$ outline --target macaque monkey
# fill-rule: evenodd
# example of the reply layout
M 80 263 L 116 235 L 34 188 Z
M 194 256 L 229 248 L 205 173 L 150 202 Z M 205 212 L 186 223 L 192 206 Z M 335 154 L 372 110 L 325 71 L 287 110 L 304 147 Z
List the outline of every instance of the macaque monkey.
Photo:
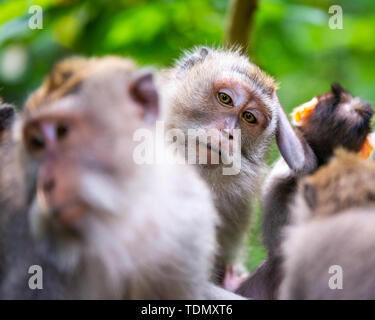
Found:
M 158 94 L 154 85 L 152 73 L 138 70 L 132 61 L 113 57 L 97 59 L 74 59 L 79 69 L 67 60 L 56 66 L 40 89 L 30 97 L 12 132 L 13 144 L 9 170 L 17 173 L 18 179 L 13 178 L 13 186 L 1 184 L 5 189 L 17 189 L 23 191 L 22 201 L 14 195 L 9 195 L 5 214 L 7 218 L 1 235 L 4 251 L 6 255 L 0 285 L 0 297 L 32 299 L 44 298 L 71 299 L 226 299 L 239 297 L 209 283 L 216 247 L 216 226 L 219 222 L 208 188 L 193 169 L 186 165 L 156 164 L 138 164 L 133 153 L 138 144 L 132 136 L 140 128 L 151 130 L 159 111 Z M 30 275 L 27 269 L 32 265 L 40 265 L 43 271 L 43 290 L 31 290 L 28 286 Z M 155 148 L 162 148 L 157 141 Z
M 164 113 L 168 129 L 181 129 L 187 138 L 179 141 L 186 156 L 190 161 L 189 155 L 199 149 L 197 168 L 200 174 L 210 187 L 214 196 L 215 204 L 223 222 L 218 229 L 218 237 L 219 247 L 214 278 L 217 283 L 225 283 L 232 266 L 238 262 L 239 253 L 249 226 L 251 200 L 258 188 L 264 165 L 263 157 L 272 139 L 276 135 L 280 151 L 288 164 L 297 171 L 306 171 L 315 166 L 313 156 L 309 156 L 309 147 L 297 137 L 278 101 L 275 82 L 259 68 L 250 62 L 247 57 L 234 50 L 212 49 L 202 47 L 190 52 L 186 53 L 173 69 L 166 72 L 160 81 L 163 90 L 162 100 L 165 107 Z M 190 130 L 200 130 L 208 139 L 195 138 Z M 207 155 L 206 159 L 201 159 L 202 152 Z M 233 162 L 228 161 L 228 156 L 232 156 Z M 193 136 L 193 144 L 188 143 Z M 230 145 L 227 149 L 222 147 Z
M 328 165 L 324 166 L 311 176 L 305 178 L 300 181 L 296 197 L 296 202 L 292 210 L 292 224 L 285 229 L 285 240 L 282 245 L 284 278 L 280 287 L 280 299 L 375 299 L 375 279 L 373 272 L 375 265 L 375 162 L 371 160 L 365 160 L 357 155 L 346 153 L 341 151 Z
M 348 150 L 360 153 L 366 146 L 370 129 L 370 121 L 374 112 L 369 103 L 362 101 L 345 90 L 339 84 L 334 84 L 329 92 L 314 98 L 309 102 L 296 109 L 294 113 L 295 129 L 301 140 L 305 140 L 311 147 L 317 160 L 318 167 L 327 163 L 336 148 L 341 146 Z M 276 164 L 264 184 L 262 205 L 263 209 L 263 232 L 264 242 L 268 252 L 268 258 L 263 263 L 241 287 L 237 293 L 259 299 L 272 299 L 276 298 L 279 285 L 282 277 L 281 270 L 280 244 L 282 240 L 282 228 L 289 223 L 290 215 L 290 206 L 295 196 L 298 180 L 309 172 L 295 171 L 281 158 Z

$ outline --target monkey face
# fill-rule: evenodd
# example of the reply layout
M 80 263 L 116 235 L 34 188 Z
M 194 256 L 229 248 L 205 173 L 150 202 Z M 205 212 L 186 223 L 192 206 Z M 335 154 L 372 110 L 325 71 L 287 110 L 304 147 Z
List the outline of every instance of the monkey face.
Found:
M 200 146 L 208 149 L 208 161 L 212 152 L 216 152 L 223 157 L 222 145 L 229 145 L 229 151 L 234 149 L 233 144 L 235 143 L 234 134 L 236 130 L 240 133 L 241 142 L 239 148 L 241 155 L 247 159 L 256 161 L 260 158 L 267 147 L 270 139 L 275 130 L 277 121 L 276 104 L 273 99 L 276 87 L 272 79 L 265 74 L 257 67 L 249 62 L 246 57 L 240 55 L 236 52 L 230 51 L 210 50 L 206 48 L 202 48 L 196 52 L 183 58 L 176 70 L 176 79 L 172 79 L 174 87 L 167 94 L 169 103 L 172 107 L 171 114 L 168 120 L 170 127 L 184 130 L 187 134 L 189 129 L 203 129 L 211 139 L 207 144 L 201 144 Z M 211 133 L 217 131 L 217 136 Z
M 116 168 L 114 164 L 108 156 L 108 145 L 103 138 L 97 139 L 97 133 L 100 127 L 103 134 L 105 129 L 91 115 L 81 111 L 50 111 L 44 112 L 25 121 L 23 129 L 23 139 L 26 153 L 29 159 L 37 164 L 36 195 L 34 200 L 32 214 L 38 224 L 43 222 L 47 228 L 66 230 L 76 230 L 84 220 L 107 214 L 106 210 L 93 203 L 87 195 L 87 180 L 95 181 L 95 179 L 106 179 L 114 183 Z
M 82 82 L 79 90 L 52 102 L 49 106 L 25 113 L 22 124 L 22 141 L 27 158 L 34 162 L 37 168 L 36 179 L 36 191 L 30 213 L 32 231 L 36 237 L 58 240 L 63 243 L 67 239 L 79 241 L 93 235 L 91 230 L 115 224 L 126 216 L 123 210 L 126 206 L 128 185 L 137 169 L 132 157 L 135 144 L 133 134 L 136 129 L 147 125 L 152 117 L 156 117 L 158 103 L 151 73 L 124 74 L 117 70 L 115 74 L 107 70 L 89 77 Z M 103 107 L 109 108 L 110 113 L 103 112 Z
M 351 151 L 358 152 L 361 148 L 366 138 L 370 131 L 370 121 L 374 111 L 369 103 L 361 101 L 359 98 L 352 96 L 338 84 L 332 86 L 332 91 L 323 95 L 318 98 L 318 103 L 312 113 L 306 119 L 300 128 L 309 143 L 317 156 L 320 164 L 326 163 L 337 147 L 343 147 Z

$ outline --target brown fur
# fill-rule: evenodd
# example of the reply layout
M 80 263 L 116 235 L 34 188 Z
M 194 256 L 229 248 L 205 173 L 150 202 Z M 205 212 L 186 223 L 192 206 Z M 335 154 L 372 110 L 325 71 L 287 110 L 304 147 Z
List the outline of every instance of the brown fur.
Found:
M 335 148 L 341 147 L 356 152 L 361 148 L 370 130 L 370 120 L 374 112 L 370 104 L 354 96 L 337 84 L 333 84 L 330 91 L 317 97 L 318 103 L 312 113 L 295 129 L 301 140 L 305 140 L 312 150 L 317 160 L 317 168 L 327 163 L 333 155 Z M 263 218 L 262 231 L 265 245 L 268 252 L 267 266 L 267 270 L 262 271 L 264 288 L 262 292 L 268 292 L 268 300 L 277 297 L 277 284 L 282 277 L 280 267 L 280 243 L 282 243 L 282 229 L 290 223 L 290 204 L 294 202 L 298 181 L 306 175 L 317 169 L 303 172 L 297 172 L 288 166 L 281 157 L 264 183 L 262 204 L 263 210 Z M 245 282 L 240 290 L 241 293 L 248 292 L 247 297 L 258 298 L 256 287 L 260 281 L 254 282 L 251 278 Z
M 284 257 L 283 262 L 284 278 L 280 290 L 280 299 L 375 299 L 375 279 L 372 275 L 375 264 L 374 248 L 375 242 L 374 234 L 375 226 L 375 163 L 369 160 L 365 160 L 354 154 L 345 153 L 341 151 L 328 165 L 323 167 L 310 177 L 306 177 L 299 185 L 297 200 L 293 212 L 294 224 L 285 230 L 286 239 L 282 246 Z M 328 273 L 329 268 L 334 265 L 341 266 L 343 273 L 343 289 L 332 290 L 328 284 L 329 280 L 333 275 Z
M 300 188 L 310 188 L 316 191 L 312 191 L 315 202 L 312 209 L 315 213 L 317 217 L 324 217 L 332 215 L 346 209 L 365 206 L 367 207 L 371 205 L 375 206 L 375 163 L 372 161 L 367 161 L 352 153 L 346 153 L 342 150 L 328 165 L 323 167 L 313 175 L 304 179 Z
M 110 68 L 114 66 L 120 70 L 127 70 L 128 72 L 132 72 L 136 70 L 136 65 L 134 61 L 113 56 L 109 56 L 104 58 L 93 58 L 89 59 L 78 57 L 68 58 L 56 64 L 50 74 L 45 79 L 41 87 L 30 96 L 26 102 L 25 109 L 30 110 L 41 108 L 73 91 L 82 81 L 99 68 L 104 69 L 108 67 Z

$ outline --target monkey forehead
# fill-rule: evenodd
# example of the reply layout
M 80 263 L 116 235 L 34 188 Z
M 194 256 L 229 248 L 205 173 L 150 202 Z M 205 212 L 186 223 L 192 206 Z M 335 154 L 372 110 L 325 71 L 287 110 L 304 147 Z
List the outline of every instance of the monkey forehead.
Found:
M 36 108 L 32 109 L 25 109 L 32 115 L 42 114 L 44 109 L 47 112 L 70 112 L 77 111 L 95 114 L 95 112 L 103 114 L 106 109 L 110 108 L 112 111 L 121 112 L 127 110 L 123 106 L 126 100 L 126 86 L 132 74 L 128 69 L 120 68 L 114 64 L 103 63 L 101 66 L 91 70 L 89 75 L 79 81 L 79 85 L 70 91 L 66 92 L 57 98 L 47 99 Z
M 87 59 L 83 58 L 69 58 L 57 63 L 40 88 L 35 91 L 28 99 L 25 105 L 25 109 L 31 110 L 45 107 L 48 102 L 55 101 L 75 91 L 79 90 L 81 84 L 95 74 L 104 74 L 109 73 L 116 74 L 116 72 L 129 74 L 133 72 L 137 69 L 135 62 L 130 59 L 112 56 L 107 56 L 100 58 L 91 58 Z
M 265 88 L 260 86 L 259 84 L 251 79 L 245 74 L 234 71 L 224 71 L 217 77 L 213 83 L 213 89 L 216 90 L 233 87 L 236 91 L 241 92 L 241 95 L 245 95 L 248 97 L 244 97 L 245 100 L 249 99 L 254 98 L 261 101 L 266 101 L 272 97 L 272 92 Z
M 84 102 L 82 98 L 77 95 L 70 94 L 70 95 L 65 96 L 58 100 L 47 103 L 42 106 L 38 109 L 30 111 L 31 110 L 26 110 L 27 117 L 33 117 L 45 115 L 51 113 L 66 112 L 73 113 L 78 113 L 78 110 L 82 110 L 84 106 Z
M 216 50 L 207 56 L 207 63 L 211 64 L 214 70 L 221 70 L 224 72 L 228 72 L 233 71 L 239 74 L 242 74 L 243 76 L 263 90 L 268 94 L 271 95 L 273 91 L 277 89 L 277 86 L 273 78 L 265 73 L 257 66 L 251 62 L 249 60 L 246 56 L 241 54 L 235 50 Z
M 216 73 L 220 73 L 226 71 L 236 71 L 247 77 L 254 82 L 257 82 L 261 87 L 265 87 L 271 91 L 276 90 L 277 86 L 272 77 L 269 76 L 257 66 L 249 61 L 248 57 L 240 53 L 240 51 L 236 49 L 226 49 L 220 48 L 218 49 L 209 49 L 206 55 L 194 63 L 190 64 L 188 68 L 182 68 L 184 73 L 187 71 L 194 73 L 198 70 L 205 71 L 204 75 L 208 76 Z M 185 61 L 187 56 L 189 56 L 189 51 L 181 60 L 177 62 L 177 69 L 181 68 Z

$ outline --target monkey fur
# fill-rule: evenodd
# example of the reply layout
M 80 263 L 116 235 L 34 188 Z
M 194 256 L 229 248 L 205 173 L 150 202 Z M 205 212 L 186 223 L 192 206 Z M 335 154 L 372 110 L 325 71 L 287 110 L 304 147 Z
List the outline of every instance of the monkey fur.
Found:
M 374 112 L 370 104 L 354 97 L 338 84 L 333 84 L 330 92 L 317 97 L 317 105 L 310 115 L 295 129 L 301 140 L 305 140 L 311 148 L 317 160 L 318 167 L 327 163 L 332 156 L 334 151 L 338 147 L 342 147 L 348 150 L 356 152 L 360 150 L 370 131 L 370 121 Z M 282 240 L 282 228 L 289 223 L 290 215 L 290 206 L 295 196 L 298 180 L 310 171 L 296 172 L 281 158 L 276 164 L 264 183 L 262 204 L 263 210 L 263 222 L 262 227 L 264 242 L 268 252 L 268 257 L 264 262 L 239 289 L 237 293 L 249 297 L 260 299 L 275 299 L 282 276 L 280 268 L 281 263 L 280 250 L 280 244 Z
M 215 205 L 223 222 L 218 230 L 219 249 L 216 262 L 215 281 L 219 283 L 223 281 L 227 267 L 238 263 L 242 246 L 249 227 L 251 204 L 252 199 L 258 190 L 264 166 L 264 156 L 272 139 L 276 135 L 281 153 L 294 168 L 300 170 L 311 165 L 305 156 L 304 146 L 295 134 L 282 109 L 276 95 L 277 87 L 273 79 L 251 62 L 237 50 L 229 49 L 213 49 L 205 47 L 200 47 L 190 52 L 186 52 L 173 68 L 161 76 L 162 100 L 165 107 L 164 114 L 168 129 L 180 129 L 188 136 L 188 129 L 219 130 L 222 141 L 230 139 L 226 133 L 234 129 L 241 129 L 241 162 L 239 174 L 223 175 L 223 169 L 226 165 L 222 163 L 215 165 L 196 165 L 200 174 L 210 187 L 214 197 Z M 232 99 L 233 105 L 223 105 L 217 98 L 221 90 Z M 243 114 L 249 110 L 257 117 L 253 124 L 244 122 Z M 207 149 L 212 152 L 208 144 Z
M 375 299 L 375 278 L 371 276 L 375 265 L 375 256 L 373 252 L 375 241 L 374 233 L 375 223 L 375 163 L 371 160 L 365 160 L 357 155 L 340 151 L 337 155 L 328 165 L 324 166 L 311 176 L 305 178 L 300 181 L 296 197 L 296 201 L 292 210 L 292 224 L 285 229 L 285 240 L 282 245 L 284 278 L 280 288 L 280 299 Z M 331 270 L 332 266 L 342 268 L 342 288 L 331 288 L 329 284 L 333 275 Z
M 68 59 L 57 65 L 40 88 L 28 100 L 23 111 L 12 128 L 12 148 L 3 162 L 8 165 L 9 173 L 1 179 L 2 211 L 1 246 L 5 255 L 0 282 L 0 298 L 43 299 L 219 299 L 240 298 L 209 283 L 216 247 L 216 228 L 219 222 L 208 188 L 192 169 L 187 166 L 163 164 L 137 165 L 132 158 L 134 146 L 133 132 L 140 128 L 151 128 L 148 120 L 157 118 L 158 100 L 151 73 L 139 71 L 131 60 L 110 57 L 87 59 L 75 58 L 71 64 Z M 44 290 L 29 290 L 28 285 L 28 269 L 30 265 L 39 265 L 43 268 Z M 61 200 L 67 202 L 73 195 L 81 205 L 61 207 Z M 44 127 L 56 129 L 55 138 L 50 141 L 50 130 L 44 135 Z

